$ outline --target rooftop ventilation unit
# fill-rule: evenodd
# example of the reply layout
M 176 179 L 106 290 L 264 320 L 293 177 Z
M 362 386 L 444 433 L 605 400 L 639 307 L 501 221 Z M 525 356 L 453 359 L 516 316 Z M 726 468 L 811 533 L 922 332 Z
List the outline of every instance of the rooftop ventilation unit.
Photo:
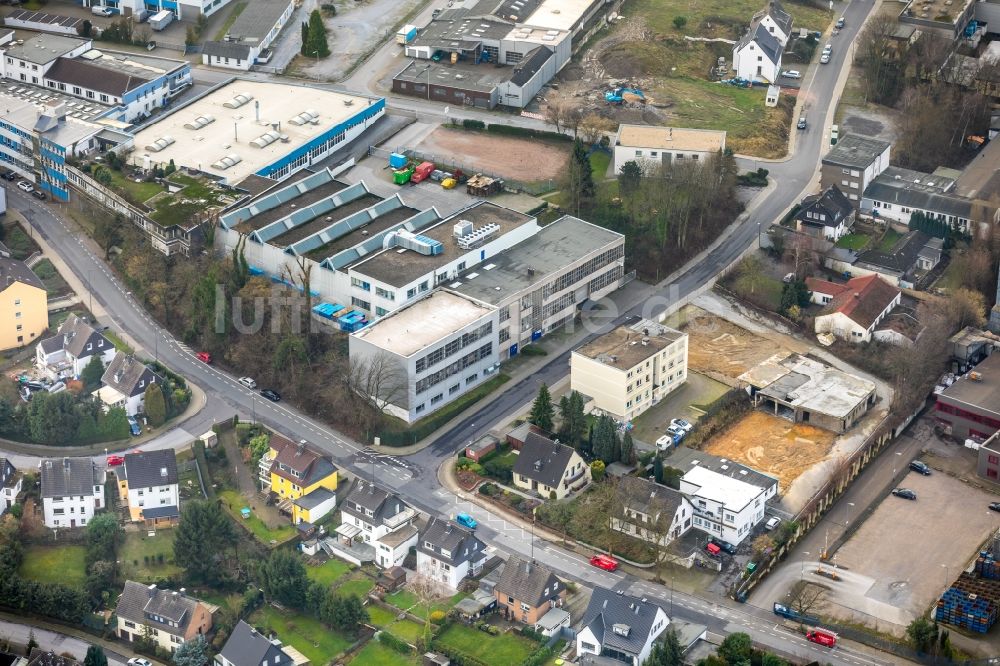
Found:
M 250 141 L 250 144 L 258 148 L 264 148 L 272 143 L 282 138 L 282 134 L 281 134 L 275 130 L 270 130 L 254 140 Z
M 500 225 L 493 223 L 489 223 L 480 228 L 462 236 L 456 239 L 458 246 L 463 249 L 470 249 L 477 246 L 496 234 L 500 231 Z
M 319 116 L 318 112 L 311 110 L 307 110 L 288 120 L 292 125 L 299 126 L 309 123 L 313 123 L 314 124 L 318 122 Z
M 221 170 L 226 170 L 234 166 L 242 161 L 242 158 L 235 154 L 231 154 L 224 157 L 215 163 L 213 163 L 211 167 Z
M 466 220 L 461 220 L 453 226 L 453 235 L 457 238 L 461 238 L 472 233 L 474 228 L 473 222 Z
M 156 139 L 150 144 L 145 147 L 146 150 L 156 153 L 162 151 L 175 142 L 175 139 L 168 135 Z
M 224 107 L 232 109 L 236 109 L 241 107 L 254 99 L 253 95 L 247 94 L 239 94 L 223 104 Z
M 415 234 L 404 229 L 400 229 L 387 235 L 384 242 L 385 247 L 398 247 L 415 251 L 421 254 L 429 256 L 439 255 L 443 253 L 444 247 L 440 242 L 426 236 Z
M 185 129 L 198 130 L 216 121 L 213 116 L 205 114 L 207 115 L 200 115 L 188 122 L 184 124 Z

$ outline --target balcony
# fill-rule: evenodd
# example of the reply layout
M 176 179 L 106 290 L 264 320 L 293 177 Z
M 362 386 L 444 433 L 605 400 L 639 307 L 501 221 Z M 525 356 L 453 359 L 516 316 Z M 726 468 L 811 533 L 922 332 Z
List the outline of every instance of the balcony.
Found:
M 393 531 L 413 520 L 417 513 L 413 509 L 408 507 L 407 509 L 383 521 L 383 525 L 390 530 Z

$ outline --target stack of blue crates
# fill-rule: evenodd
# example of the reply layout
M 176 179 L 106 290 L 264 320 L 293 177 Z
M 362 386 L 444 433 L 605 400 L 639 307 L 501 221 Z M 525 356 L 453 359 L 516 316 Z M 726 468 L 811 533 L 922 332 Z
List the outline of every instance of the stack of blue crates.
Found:
M 974 593 L 970 593 L 953 587 L 946 591 L 938 602 L 935 617 L 937 621 L 968 629 L 980 633 L 986 633 L 997 620 L 997 608 L 990 600 Z

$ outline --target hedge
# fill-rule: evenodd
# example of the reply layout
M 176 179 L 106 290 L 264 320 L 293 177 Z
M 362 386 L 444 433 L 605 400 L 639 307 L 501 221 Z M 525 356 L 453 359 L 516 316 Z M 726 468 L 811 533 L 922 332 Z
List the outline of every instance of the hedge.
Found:
M 487 131 L 491 133 L 532 138 L 548 139 L 552 140 L 570 142 L 574 140 L 571 136 L 557 132 L 500 124 L 488 124 Z
M 379 632 L 379 641 L 388 647 L 402 654 L 409 654 L 413 652 L 413 648 L 409 644 L 388 632 L 383 630 Z

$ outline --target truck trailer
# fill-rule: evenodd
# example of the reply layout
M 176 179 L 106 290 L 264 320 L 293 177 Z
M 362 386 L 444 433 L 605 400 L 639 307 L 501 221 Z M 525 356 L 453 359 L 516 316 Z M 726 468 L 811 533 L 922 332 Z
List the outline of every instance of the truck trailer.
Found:
M 412 40 L 416 38 L 418 30 L 416 26 L 411 24 L 406 24 L 396 33 L 396 40 L 397 44 L 404 45 L 409 44 Z
M 152 30 L 161 31 L 167 27 L 173 20 L 174 16 L 173 12 L 167 10 L 163 10 L 156 13 L 149 18 L 149 24 Z

